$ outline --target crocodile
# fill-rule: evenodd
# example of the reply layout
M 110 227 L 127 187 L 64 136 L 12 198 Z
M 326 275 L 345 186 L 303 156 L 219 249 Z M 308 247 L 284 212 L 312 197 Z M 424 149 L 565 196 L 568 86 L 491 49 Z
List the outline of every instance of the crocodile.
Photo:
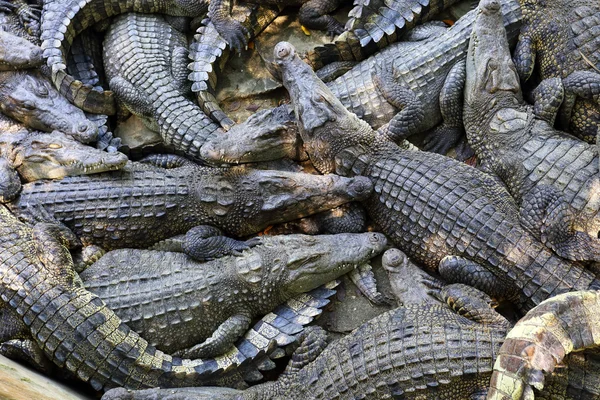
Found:
M 510 328 L 510 323 L 490 307 L 490 299 L 478 290 L 458 284 L 444 286 L 436 295 L 447 304 L 437 301 L 432 304 L 409 304 L 387 312 L 367 322 L 345 337 L 325 347 L 325 336 L 322 329 L 316 328 L 304 332 L 300 339 L 300 344 L 283 374 L 276 381 L 259 384 L 244 391 L 211 387 L 175 389 L 151 389 L 134 391 L 118 388 L 105 393 L 101 400 L 154 400 L 158 399 L 197 400 L 230 400 L 311 399 L 386 399 L 390 398 L 460 400 L 485 398 L 494 365 L 499 359 L 505 337 Z M 536 398 L 559 400 L 600 398 L 597 382 L 600 377 L 600 358 L 595 354 L 575 353 L 565 358 L 565 369 L 550 378 L 545 388 L 536 394 Z M 559 341 L 548 344 L 558 347 Z M 545 316 L 554 319 L 551 312 Z
M 556 121 L 559 127 L 588 142 L 595 144 L 597 130 L 600 126 L 600 105 L 598 97 L 600 81 L 598 45 L 599 36 L 596 28 L 600 22 L 600 6 L 595 2 L 583 0 L 550 0 L 546 1 L 532 0 L 520 0 L 523 11 L 523 24 L 517 47 L 514 53 L 514 60 L 518 74 L 523 83 L 535 75 L 541 81 L 533 93 L 537 114 L 552 124 Z
M 554 370 L 570 353 L 600 347 L 600 291 L 580 291 L 560 295 L 544 301 L 530 311 L 509 331 L 496 359 L 487 400 L 534 399 L 533 387 L 541 391 L 545 386 L 544 374 L 551 374 Z M 589 371 L 590 374 L 598 371 Z M 598 385 L 594 388 L 598 391 Z
M 54 89 L 49 81 L 37 70 L 0 71 L 0 112 L 22 123 L 33 130 L 51 132 L 55 130 L 60 131 L 83 143 L 88 143 L 97 139 L 97 126 L 85 117 L 82 111 L 68 102 L 61 94 Z
M 80 275 L 87 290 L 97 295 L 131 328 L 160 350 L 188 358 L 203 358 L 225 353 L 248 328 L 253 320 L 273 310 L 277 305 L 339 277 L 381 252 L 386 244 L 385 236 L 378 233 L 361 233 L 363 234 L 261 236 L 259 245 L 245 251 L 239 256 L 228 256 L 202 263 L 193 260 L 182 253 L 147 250 L 122 249 L 109 252 Z
M 85 111 L 100 114 L 111 115 L 115 114 L 116 110 L 114 97 L 112 92 L 94 90 L 92 86 L 86 85 L 70 76 L 66 70 L 66 60 L 70 46 L 74 38 L 85 29 L 97 23 L 119 14 L 128 12 L 157 13 L 178 16 L 198 17 L 207 11 L 207 5 L 205 1 L 193 0 L 143 0 L 137 1 L 119 0 L 115 2 L 104 0 L 44 0 L 41 32 L 43 55 L 51 71 L 53 84 L 68 100 Z
M 448 157 L 420 151 L 408 143 L 398 145 L 347 110 L 308 66 L 299 58 L 291 44 L 282 41 L 274 49 L 274 58 L 281 71 L 284 85 L 290 94 L 306 151 L 316 169 L 323 173 L 336 173 L 343 176 L 365 176 L 373 183 L 374 191 L 362 203 L 371 218 L 395 245 L 415 261 L 432 270 L 436 270 L 447 282 L 472 284 L 496 298 L 514 301 L 525 311 L 551 296 L 568 291 L 600 288 L 600 281 L 580 264 L 559 258 L 520 224 L 518 209 L 509 192 L 490 175 Z
M 0 293 L 1 306 L 9 307 L 8 319 L 14 321 L 16 315 L 28 329 L 30 337 L 52 363 L 99 391 L 119 386 L 134 389 L 157 387 L 180 387 L 192 385 L 213 384 L 226 374 L 235 371 L 252 357 L 258 356 L 268 343 L 276 343 L 263 336 L 242 340 L 240 348 L 236 347 L 226 354 L 215 358 L 190 360 L 171 356 L 157 350 L 120 320 L 100 298 L 86 290 L 73 268 L 73 261 L 65 245 L 65 239 L 58 226 L 46 223 L 38 223 L 32 228 L 20 221 L 4 206 L 0 206 L 0 275 L 2 282 Z M 12 331 L 17 333 L 23 329 L 22 324 Z M 3 313 L 3 323 L 7 313 Z
M 233 236 L 244 236 L 261 231 L 271 224 L 282 222 L 330 209 L 350 201 L 365 198 L 373 188 L 370 181 L 362 177 L 346 178 L 333 175 L 324 176 L 269 170 L 257 170 L 244 167 L 226 168 L 214 168 L 197 166 L 190 162 L 180 167 L 166 169 L 150 165 L 131 162 L 119 171 L 25 184 L 18 199 L 7 205 L 25 220 L 58 222 L 75 247 L 77 243 L 73 232 L 92 254 L 98 254 L 99 249 L 109 250 L 128 247 L 145 248 L 169 237 L 186 233 L 186 252 L 200 260 L 245 248 L 246 244 L 221 235 L 220 229 Z
M 213 23 L 207 18 L 197 30 L 190 47 L 189 57 L 192 62 L 188 64 L 189 73 L 188 80 L 192 82 L 192 90 L 195 94 L 199 105 L 205 113 L 227 130 L 235 124 L 220 107 L 214 95 L 217 84 L 218 75 L 222 70 L 229 58 L 230 53 L 227 40 L 220 35 Z M 249 4 L 237 4 L 232 11 L 232 17 L 238 22 L 250 33 L 250 37 L 254 38 L 272 22 L 279 14 L 281 7 L 273 6 L 261 6 Z
M 554 129 L 547 121 L 537 118 L 534 109 L 523 100 L 517 69 L 513 63 L 500 17 L 497 12 L 483 13 L 478 17 L 487 21 L 478 25 L 473 31 L 467 57 L 467 81 L 464 93 L 464 120 L 469 142 L 476 152 L 482 168 L 500 178 L 520 206 L 522 225 L 528 228 L 544 243 L 562 257 L 578 261 L 600 261 L 600 190 L 599 156 L 596 146 L 581 141 L 572 136 Z
M 34 68 L 42 65 L 44 61 L 42 57 L 42 48 L 31 43 L 27 40 L 10 32 L 0 30 L 0 71 L 8 71 L 18 69 Z
M 189 158 L 201 160 L 201 146 L 211 138 L 217 138 L 226 132 L 185 95 L 188 87 L 186 66 L 187 52 L 186 36 L 176 30 L 161 16 L 130 13 L 116 18 L 106 35 L 104 45 L 104 64 L 109 86 L 130 111 L 139 116 L 149 128 L 160 133 L 165 143 Z M 241 124 L 241 130 L 262 128 Z M 149 68 L 140 60 L 146 60 L 154 65 L 154 68 Z M 157 38 L 149 44 L 146 37 Z M 265 129 L 280 129 L 268 125 Z M 122 57 L 128 53 L 131 57 Z
M 2 202 L 12 201 L 18 194 L 21 188 L 21 182 L 31 182 L 43 179 L 56 179 L 71 176 L 97 173 L 119 169 L 125 166 L 128 158 L 121 153 L 108 153 L 85 145 L 58 131 L 47 133 L 35 131 L 29 131 L 18 124 L 3 120 L 8 118 L 0 116 L 0 155 L 2 162 L 0 177 L 0 198 Z M 15 170 L 19 175 L 15 177 Z
M 489 297 L 475 289 L 459 284 L 445 286 L 438 295 L 448 304 L 439 302 L 423 305 L 409 304 L 384 313 L 365 323 L 348 335 L 322 349 L 323 344 L 306 342 L 311 332 L 306 334 L 283 374 L 274 382 L 269 382 L 236 392 L 213 389 L 213 398 L 190 394 L 186 399 L 250 400 L 285 399 L 380 399 L 397 398 L 416 399 L 431 398 L 453 400 L 473 398 L 484 390 L 491 374 L 495 356 L 510 325 L 508 321 L 494 311 L 489 305 Z M 139 393 L 116 389 L 106 393 L 102 400 L 148 399 L 165 398 L 162 394 L 185 392 L 177 390 L 169 391 L 144 390 Z M 209 391 L 213 388 L 200 388 L 200 393 Z
M 386 129 L 396 142 L 416 133 L 429 131 L 423 145 L 424 149 L 444 154 L 452 147 L 457 146 L 457 154 L 462 160 L 470 157 L 472 152 L 465 143 L 462 118 L 462 91 L 465 77 L 464 62 L 476 11 L 471 11 L 458 20 L 453 26 L 447 29 L 432 22 L 413 29 L 407 37 L 408 41 L 394 44 L 355 66 L 350 70 L 326 85 L 346 108 L 368 123 L 374 129 Z M 209 143 L 201 151 L 202 158 L 211 162 L 248 162 L 254 160 L 259 152 L 265 160 L 268 156 L 277 157 L 295 141 L 294 132 L 279 131 L 257 139 L 258 134 L 245 137 L 242 131 L 231 132 L 222 142 Z M 503 4 L 504 23 L 511 38 L 516 39 L 520 25 L 521 13 L 518 0 L 505 0 Z M 300 152 L 293 149 L 287 153 Z
M 419 24 L 432 20 L 439 13 L 457 2 L 457 0 L 395 0 L 385 1 L 385 5 L 376 10 L 376 14 L 387 15 L 393 14 L 393 18 L 379 18 L 380 26 L 374 30 L 382 29 L 386 34 L 379 40 L 375 42 L 369 34 L 369 29 L 362 29 L 368 25 L 371 14 L 364 6 L 366 2 L 379 5 L 384 2 L 380 0 L 354 0 L 356 7 L 350 13 L 351 17 L 357 17 L 360 22 L 356 24 L 352 18 L 348 23 L 355 25 L 355 29 L 342 33 L 334 43 L 316 47 L 305 55 L 304 60 L 316 71 L 332 63 L 352 61 L 362 61 L 389 45 L 402 39 L 403 35 Z M 375 33 L 375 38 L 379 35 Z

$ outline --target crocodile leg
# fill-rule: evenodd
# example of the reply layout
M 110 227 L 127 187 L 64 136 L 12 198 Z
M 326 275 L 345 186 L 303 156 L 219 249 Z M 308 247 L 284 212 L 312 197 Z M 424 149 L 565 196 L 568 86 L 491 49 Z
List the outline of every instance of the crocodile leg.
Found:
M 535 90 L 533 94 L 534 98 L 534 112 L 535 116 L 546 121 L 553 126 L 560 108 L 563 103 L 565 96 L 563 84 L 561 78 L 549 78 L 542 81 Z
M 513 60 L 520 79 L 523 82 L 527 81 L 533 73 L 537 49 L 532 37 L 526 32 L 521 31 L 520 38 L 514 51 Z
M 208 16 L 222 38 L 226 40 L 230 47 L 241 53 L 243 47 L 247 49 L 249 33 L 247 29 L 238 21 L 232 18 L 230 14 L 232 4 L 231 0 L 211 0 L 209 6 Z
M 445 285 L 440 292 L 440 300 L 448 304 L 456 313 L 465 317 L 473 321 L 478 322 L 484 325 L 502 325 L 507 326 L 511 324 L 501 315 L 495 311 L 492 307 L 495 303 L 488 295 L 473 287 L 458 283 Z
M 600 74 L 596 72 L 586 71 L 575 71 L 565 78 L 563 80 L 563 84 L 566 90 L 586 99 L 593 100 L 596 104 L 600 104 Z
M 372 303 L 376 305 L 383 305 L 388 303 L 381 293 L 377 290 L 377 286 L 374 274 L 371 265 L 366 263 L 356 267 L 356 268 L 347 274 L 350 279 L 357 287 L 364 296 Z
M 189 256 L 197 260 L 202 261 L 210 260 L 230 254 L 237 254 L 242 251 L 260 243 L 260 238 L 255 238 L 245 241 L 241 241 L 222 235 L 221 229 L 206 225 L 200 225 L 189 230 L 186 234 L 183 244 L 183 251 Z
M 10 164 L 5 158 L 0 158 L 0 202 L 3 203 L 9 202 L 15 199 L 21 190 L 22 185 L 19 176 L 17 172 Z
M 47 373 L 51 371 L 53 367 L 52 363 L 48 359 L 40 347 L 32 339 L 13 339 L 0 343 L 0 354 L 10 359 L 20 361 L 42 372 Z
M 449 282 L 462 283 L 472 286 L 486 293 L 492 297 L 498 299 L 512 300 L 518 298 L 518 290 L 507 281 L 496 275 L 481 265 L 475 262 L 459 256 L 446 256 L 440 261 L 438 272 L 443 279 Z
M 585 232 L 574 230 L 574 223 L 578 215 L 564 198 L 563 194 L 555 187 L 546 185 L 538 185 L 525 195 L 522 203 L 520 216 L 524 226 L 540 237 L 541 241 L 556 252 L 561 257 L 575 261 L 600 261 L 600 240 Z
M 235 315 L 230 317 L 217 328 L 210 338 L 206 339 L 203 343 L 193 346 L 192 348 L 177 352 L 174 354 L 181 357 L 193 359 L 217 356 L 226 353 L 234 344 L 250 327 L 252 321 L 250 317 L 243 315 Z
M 441 154 L 446 154 L 451 148 L 457 146 L 464 137 L 464 131 L 462 119 L 463 101 L 463 90 L 466 79 L 466 65 L 464 60 L 455 64 L 450 71 L 447 76 L 441 91 L 439 100 L 441 113 L 443 120 L 442 124 L 434 129 L 425 139 L 423 149 Z M 471 155 L 463 154 L 460 159 L 466 159 Z
M 328 14 L 338 8 L 343 1 L 344 0 L 310 0 L 302 5 L 299 11 L 299 20 L 301 24 L 308 28 L 313 29 L 327 31 L 332 36 L 338 35 L 344 32 L 345 29 L 343 24 L 338 21 L 332 16 Z
M 373 80 L 377 88 L 385 99 L 395 107 L 401 110 L 390 120 L 387 131 L 390 138 L 395 142 L 399 142 L 417 132 L 418 134 L 420 125 L 425 119 L 423 105 L 412 90 L 397 84 L 393 74 L 392 67 L 387 64 L 383 66 L 379 64 L 375 64 L 373 72 Z

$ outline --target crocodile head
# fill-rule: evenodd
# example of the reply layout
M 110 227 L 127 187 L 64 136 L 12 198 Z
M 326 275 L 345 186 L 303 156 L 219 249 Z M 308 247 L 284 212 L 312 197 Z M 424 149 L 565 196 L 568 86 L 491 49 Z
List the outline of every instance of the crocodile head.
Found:
M 302 142 L 298 133 L 294 117 L 290 114 L 287 105 L 273 109 L 259 112 L 251 116 L 244 123 L 235 125 L 225 134 L 214 136 L 201 147 L 200 154 L 202 159 L 213 164 L 226 163 L 232 164 L 268 161 L 286 158 L 301 160 L 306 158 L 302 146 Z
M 466 62 L 467 77 L 464 94 L 465 104 L 476 113 L 483 115 L 492 108 L 497 109 L 504 107 L 514 107 L 522 104 L 522 97 L 518 74 L 512 61 L 507 37 L 502 18 L 501 5 L 499 0 L 482 0 L 479 6 L 477 17 L 472 30 Z
M 375 133 L 366 122 L 362 121 L 354 114 L 349 112 L 320 79 L 316 75 L 310 67 L 299 58 L 294 47 L 289 42 L 279 42 L 274 49 L 274 59 L 285 87 L 288 91 L 298 120 L 298 126 L 304 147 L 315 167 L 322 173 L 336 172 L 336 158 L 339 152 L 352 146 L 361 145 L 369 146 L 375 138 Z
M 71 176 L 96 173 L 120 169 L 127 163 L 127 157 L 121 153 L 108 153 L 83 144 L 60 132 L 56 131 L 50 134 L 46 133 L 28 133 L 17 142 L 11 139 L 11 135 L 1 135 L 0 140 L 0 146 L 10 146 L 13 164 L 23 179 L 29 182 L 42 179 L 56 179 Z
M 262 244 L 266 251 L 270 248 L 275 249 L 274 253 L 281 252 L 272 262 L 262 264 L 262 268 L 257 268 L 259 257 L 259 252 L 249 251 L 236 258 L 236 266 L 238 275 L 246 281 L 260 287 L 262 292 L 270 296 L 272 292 L 279 293 L 279 300 L 284 301 L 298 294 L 304 293 L 347 273 L 358 265 L 363 264 L 383 251 L 387 243 L 386 237 L 382 233 L 369 233 L 324 235 L 292 235 L 262 236 Z
M 42 49 L 25 39 L 0 29 L 0 71 L 38 67 L 43 64 Z
M 38 72 L 28 71 L 15 71 L 13 72 L 4 72 L 0 77 L 0 111 L 5 114 L 33 129 L 47 132 L 60 131 L 84 143 L 95 141 L 98 133 L 97 126 L 86 118 L 82 110 L 73 105 L 53 87 L 51 83 Z
M 224 169 L 222 173 L 207 180 L 198 180 L 196 187 L 196 196 L 219 220 L 219 226 L 223 226 L 230 235 L 242 236 L 260 231 L 271 225 L 296 219 L 334 208 L 347 202 L 365 200 L 372 192 L 372 185 L 369 179 L 362 177 L 347 178 L 331 174 L 327 175 L 319 175 L 297 172 L 252 169 L 245 166 L 237 166 L 232 168 Z

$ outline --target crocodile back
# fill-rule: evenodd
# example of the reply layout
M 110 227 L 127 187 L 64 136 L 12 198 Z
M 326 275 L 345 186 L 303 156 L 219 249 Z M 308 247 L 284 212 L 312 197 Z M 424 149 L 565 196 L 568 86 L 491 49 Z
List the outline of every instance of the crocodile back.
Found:
M 466 398 L 486 387 L 492 372 L 494 360 L 506 333 L 506 328 L 494 326 L 483 326 L 456 314 L 443 304 L 426 307 L 410 306 L 384 313 L 363 325 L 349 335 L 328 346 L 316 360 L 301 370 L 282 398 L 293 399 L 375 399 L 398 398 L 415 399 L 435 391 L 435 398 L 440 399 Z
M 222 130 L 200 108 L 185 96 L 188 90 L 187 75 L 187 42 L 185 36 L 170 25 L 160 16 L 130 13 L 118 17 L 113 23 L 106 36 L 104 46 L 104 61 L 108 81 L 112 90 L 122 94 L 120 98 L 131 112 L 150 121 L 152 125 L 156 125 L 166 144 L 171 146 L 177 151 L 192 157 L 200 158 L 199 154 L 200 148 L 211 134 Z
M 475 261 L 502 279 L 508 279 L 521 293 L 521 303 L 525 310 L 554 295 L 568 291 L 600 288 L 600 283 L 593 274 L 577 264 L 558 257 L 522 228 L 519 221 L 517 208 L 509 193 L 491 177 L 467 165 L 440 155 L 417 151 L 400 150 L 395 144 L 383 144 L 384 149 L 367 156 L 368 149 L 363 156 L 357 154 L 352 168 L 354 172 L 369 177 L 374 185 L 374 192 L 366 204 L 368 213 L 397 246 L 413 258 L 434 270 L 445 256 L 456 255 Z

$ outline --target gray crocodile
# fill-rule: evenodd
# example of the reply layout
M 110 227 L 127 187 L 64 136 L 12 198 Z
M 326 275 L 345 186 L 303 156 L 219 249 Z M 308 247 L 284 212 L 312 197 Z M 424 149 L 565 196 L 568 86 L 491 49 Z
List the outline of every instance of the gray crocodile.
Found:
M 3 283 L 0 287 L 0 311 L 5 306 L 10 308 L 9 313 L 2 312 L 3 323 L 7 320 L 14 321 L 17 316 L 22 323 L 13 329 L 8 325 L 8 330 L 17 333 L 25 326 L 36 345 L 53 364 L 92 386 L 96 390 L 106 390 L 113 387 L 121 386 L 130 388 L 173 387 L 216 383 L 217 379 L 247 363 L 250 357 L 259 356 L 259 349 L 272 340 L 260 335 L 242 341 L 243 345 L 222 356 L 201 360 L 182 359 L 165 354 L 152 346 L 126 325 L 96 296 L 86 290 L 74 270 L 70 254 L 65 246 L 65 239 L 56 225 L 41 223 L 31 228 L 18 220 L 4 206 L 0 206 L 0 274 Z
M 487 398 L 489 400 L 534 399 L 534 388 L 540 390 L 546 387 L 545 374 L 551 374 L 558 365 L 562 363 L 570 353 L 600 347 L 600 291 L 582 291 L 559 295 L 543 302 L 529 312 L 511 329 L 498 352 Z M 586 371 L 586 375 L 593 377 L 598 371 L 597 365 L 595 370 L 591 369 Z M 597 383 L 594 388 L 596 399 L 600 396 Z M 588 394 L 578 398 L 593 398 Z M 570 394 L 575 397 L 576 392 Z
M 325 347 L 325 335 L 321 329 L 306 330 L 300 340 L 301 344 L 279 380 L 252 387 L 244 391 L 210 387 L 175 389 L 151 389 L 136 391 L 113 389 L 105 394 L 101 400 L 269 400 L 273 399 L 306 400 L 387 399 L 391 398 L 445 400 L 485 399 L 493 368 L 510 326 L 509 322 L 491 308 L 489 297 L 475 289 L 459 284 L 444 286 L 438 295 L 442 303 L 416 305 L 411 304 L 387 312 L 367 322 L 345 337 Z M 574 354 L 564 358 L 563 370 L 550 377 L 545 389 L 536 393 L 535 398 L 559 400 L 600 399 L 597 382 L 600 377 L 600 359 L 595 354 Z M 562 316 L 574 317 L 568 310 L 546 307 L 545 318 L 551 319 Z M 560 336 L 564 343 L 577 343 L 576 330 L 570 330 L 576 336 L 571 338 Z M 515 397 L 487 397 L 504 400 L 524 398 L 515 393 Z M 538 319 L 533 327 L 548 330 Z M 544 343 L 560 349 L 560 342 Z M 549 335 L 548 341 L 558 339 L 557 335 Z M 513 377 L 509 375 L 506 383 L 514 382 Z M 551 304 L 564 304 L 563 300 L 556 301 Z M 592 334 L 594 327 L 585 331 Z M 586 344 L 590 342 L 587 338 L 582 340 Z M 585 314 L 590 322 L 594 319 Z
M 21 182 L 31 182 L 43 179 L 58 179 L 68 176 L 83 175 L 115 170 L 124 167 L 127 161 L 127 157 L 120 153 L 109 153 L 90 147 L 79 142 L 59 131 L 48 133 L 29 131 L 18 124 L 9 122 L 7 117 L 0 116 L 0 155 L 2 162 L 0 169 L 0 198 L 2 202 L 12 201 L 18 194 L 21 188 Z M 15 170 L 19 175 L 15 177 Z
M 420 151 L 406 143 L 399 147 L 383 135 L 372 130 L 368 124 L 346 110 L 322 81 L 318 79 L 310 67 L 301 61 L 292 45 L 282 41 L 274 49 L 274 58 L 281 71 L 284 85 L 289 91 L 299 122 L 299 127 L 305 148 L 316 168 L 323 173 L 335 172 L 343 176 L 364 176 L 369 178 L 374 188 L 373 194 L 362 202 L 370 217 L 391 240 L 412 259 L 439 273 L 448 282 L 468 283 L 487 292 L 493 297 L 513 299 L 525 310 L 556 294 L 568 291 L 599 288 L 600 281 L 578 264 L 558 257 L 520 225 L 517 206 L 507 190 L 489 175 L 458 161 L 439 155 Z M 502 2 L 503 8 L 509 4 Z
M 0 71 L 4 71 L 17 69 L 32 68 L 37 67 L 43 64 L 42 49 L 26 40 L 10 32 L 0 30 Z
M 366 198 L 372 189 L 371 183 L 366 178 L 344 178 L 333 175 L 324 176 L 280 171 L 260 170 L 238 167 L 228 169 L 203 167 L 188 164 L 177 168 L 167 169 L 139 163 L 130 163 L 120 171 L 25 184 L 18 199 L 8 205 L 14 212 L 28 220 L 61 222 L 65 233 L 76 244 L 72 231 L 85 247 L 91 246 L 90 251 L 99 247 L 106 250 L 128 247 L 144 248 L 164 239 L 187 232 L 185 252 L 197 258 L 202 259 L 219 256 L 238 249 L 245 249 L 248 244 L 222 236 L 220 230 L 237 237 L 259 232 L 271 224 L 290 220 L 333 208 L 349 201 Z
M 345 32 L 333 43 L 317 47 L 307 53 L 304 59 L 315 71 L 333 63 L 352 61 L 362 61 L 389 45 L 398 41 L 411 29 L 419 24 L 432 20 L 438 13 L 457 2 L 457 0 L 354 0 L 355 7 L 349 14 L 350 18 L 348 28 L 352 29 Z M 376 21 L 377 26 L 371 26 L 373 20 Z M 379 38 L 381 31 L 386 33 Z
M 600 191 L 599 157 L 596 146 L 581 141 L 572 136 L 556 130 L 547 122 L 537 118 L 534 109 L 523 100 L 517 69 L 513 63 L 504 29 L 495 12 L 489 15 L 484 13 L 479 17 L 490 19 L 481 30 L 474 29 L 467 58 L 467 80 L 464 101 L 464 118 L 469 142 L 476 152 L 484 170 L 495 174 L 502 180 L 513 197 L 520 203 L 522 224 L 529 229 L 560 256 L 577 261 L 600 261 Z
M 188 80 L 192 82 L 192 90 L 195 94 L 199 105 L 205 113 L 225 129 L 229 129 L 234 123 L 220 107 L 214 95 L 219 75 L 229 58 L 230 53 L 227 40 L 220 35 L 218 30 L 210 20 L 206 18 L 201 26 L 197 29 L 190 47 L 189 57 L 192 62 L 188 64 L 189 73 Z M 241 25 L 250 34 L 250 38 L 254 38 L 272 22 L 279 14 L 281 7 L 273 6 L 261 6 L 249 4 L 237 4 L 232 11 L 232 18 Z
M 252 321 L 273 310 L 277 305 L 339 277 L 381 252 L 386 244 L 385 236 L 375 233 L 311 236 L 301 235 L 262 236 L 259 245 L 244 251 L 240 256 L 227 256 L 203 263 L 192 260 L 182 253 L 127 249 L 115 250 L 108 253 L 80 275 L 87 290 L 97 295 L 131 328 L 160 350 L 189 358 L 203 358 L 225 353 L 241 335 L 247 331 Z
M 464 64 L 471 31 L 477 11 L 471 11 L 458 20 L 455 25 L 447 29 L 433 22 L 416 28 L 407 35 L 407 41 L 394 44 L 355 66 L 350 70 L 326 85 L 348 110 L 367 122 L 374 129 L 383 128 L 396 142 L 414 134 L 434 129 L 427 134 L 422 148 L 444 154 L 452 147 L 460 143 L 456 151 L 462 160 L 473 154 L 464 141 L 462 114 L 462 100 L 465 75 Z M 302 153 L 298 149 L 288 150 L 290 144 L 299 142 L 293 131 L 278 131 L 268 136 L 244 135 L 242 131 L 233 131 L 220 142 L 207 143 L 201 152 L 202 158 L 211 162 L 249 162 L 256 158 L 257 148 L 265 148 L 260 153 L 263 158 L 285 156 L 291 153 Z M 521 16 L 520 7 L 517 0 L 505 0 L 503 4 L 504 23 L 511 38 L 516 39 L 519 31 Z
M 82 143 L 93 142 L 97 137 L 97 126 L 85 117 L 82 111 L 68 102 L 61 94 L 54 89 L 49 81 L 39 71 L 31 70 L 20 70 L 18 71 L 8 71 L 0 72 L 0 112 L 22 123 L 31 129 L 48 132 L 57 130 L 71 136 Z
M 44 4 L 41 31 L 43 54 L 51 71 L 53 84 L 68 100 L 85 111 L 101 114 L 111 115 L 116 112 L 114 97 L 112 92 L 94 90 L 92 86 L 86 85 L 70 76 L 66 70 L 66 59 L 71 44 L 74 38 L 85 29 L 98 22 L 104 21 L 113 16 L 128 12 L 157 13 L 175 16 L 185 16 L 194 17 L 199 16 L 207 11 L 207 5 L 205 1 L 191 0 L 145 0 L 137 1 L 119 0 L 115 2 L 104 0 L 45 0 Z
M 534 82 L 541 81 L 533 93 L 537 114 L 552 124 L 556 121 L 559 127 L 592 144 L 596 143 L 597 130 L 600 126 L 600 100 L 598 96 L 600 88 L 600 62 L 597 26 L 600 24 L 600 6 L 597 2 L 584 0 L 550 0 L 541 2 L 537 0 L 520 0 L 523 10 L 523 24 L 517 47 L 514 54 L 514 60 L 519 76 L 523 82 L 530 80 Z

